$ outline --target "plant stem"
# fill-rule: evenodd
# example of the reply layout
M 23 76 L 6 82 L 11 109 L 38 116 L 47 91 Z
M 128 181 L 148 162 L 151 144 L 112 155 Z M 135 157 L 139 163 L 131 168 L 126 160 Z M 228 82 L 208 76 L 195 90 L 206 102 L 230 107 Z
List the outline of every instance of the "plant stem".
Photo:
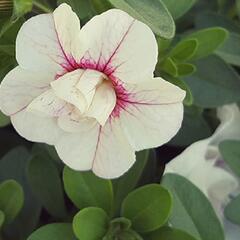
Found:
M 47 6 L 42 4 L 42 3 L 35 1 L 33 3 L 34 6 L 46 13 L 51 13 L 52 11 L 52 9 Z

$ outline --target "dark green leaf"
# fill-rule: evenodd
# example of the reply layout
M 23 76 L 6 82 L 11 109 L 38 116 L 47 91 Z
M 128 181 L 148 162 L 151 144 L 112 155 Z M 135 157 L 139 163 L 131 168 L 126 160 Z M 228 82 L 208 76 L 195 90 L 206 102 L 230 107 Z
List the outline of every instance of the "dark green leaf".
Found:
M 0 111 L 0 127 L 3 127 L 7 126 L 10 122 L 10 118 L 6 116 Z
M 93 206 L 94 207 L 99 207 L 103 209 L 111 216 L 113 205 L 113 192 L 112 185 L 110 180 L 103 179 L 98 177 L 91 172 L 78 172 L 71 169 L 65 166 L 63 176 L 64 186 L 66 193 L 76 206 L 80 209 Z
M 13 180 L 8 180 L 0 184 L 0 208 L 4 213 L 5 217 L 5 221 L 8 223 L 12 222 L 19 213 L 23 206 L 24 200 L 24 195 L 22 187 L 15 181 Z
M 85 208 L 79 212 L 75 216 L 73 220 L 73 229 L 75 234 L 79 240 L 99 240 L 103 238 L 106 233 L 107 232 L 109 219 L 106 213 L 103 209 L 94 207 L 88 207 L 90 208 Z
M 216 56 L 212 55 L 207 58 L 200 60 L 195 63 L 197 70 L 194 74 L 188 77 L 184 77 L 184 81 L 187 83 L 190 88 L 193 95 L 195 105 L 200 106 L 206 108 L 212 108 L 224 105 L 229 103 L 236 102 L 240 100 L 240 78 L 236 71 L 224 62 L 223 60 Z
M 5 220 L 5 216 L 3 212 L 3 211 L 0 210 L 0 231 Z
M 175 25 L 173 20 L 169 12 L 166 7 L 161 1 L 162 0 L 151 0 L 153 1 L 144 0 L 138 1 L 140 0 L 109 0 L 110 3 L 117 8 L 121 9 L 125 11 L 135 18 L 145 23 L 158 35 L 164 38 L 169 39 L 173 38 L 175 33 Z
M 168 189 L 173 195 L 173 210 L 169 220 L 172 227 L 185 231 L 193 236 L 199 240 L 224 240 L 224 235 L 223 230 L 217 216 L 212 207 L 210 203 L 204 194 L 194 185 L 188 180 L 181 176 L 174 174 L 166 174 L 163 178 L 162 185 Z
M 239 195 L 231 201 L 226 207 L 224 213 L 226 217 L 227 218 L 232 222 L 236 224 L 240 225 L 240 195 Z
M 172 15 L 174 19 L 178 19 L 179 18 L 189 11 L 197 1 L 198 0 L 166 0 L 162 0 L 164 4 L 165 4 Z
M 144 150 L 136 153 L 136 161 L 132 168 L 126 173 L 124 175 L 117 179 L 112 180 L 114 192 L 114 198 L 115 212 L 118 212 L 119 209 L 123 200 L 127 195 L 128 193 L 132 191 L 137 184 L 140 178 L 145 167 L 149 156 L 149 152 L 148 150 Z
M 74 240 L 76 239 L 73 232 L 72 227 L 73 226 L 69 223 L 54 223 L 42 227 L 37 230 L 30 235 L 27 239 L 28 240 Z
M 240 177 L 240 141 L 231 140 L 227 140 L 222 142 L 221 142 L 219 146 L 219 149 L 224 160 L 235 174 Z
M 183 40 L 176 45 L 171 51 L 169 55 L 172 59 L 178 62 L 186 61 L 187 60 L 191 59 L 191 58 L 195 53 L 198 47 L 198 41 L 195 39 L 186 39 L 188 40 Z
M 99 14 L 112 8 L 113 7 L 108 0 L 103 1 L 95 0 L 90 0 L 91 3 L 95 11 Z
M 50 156 L 47 151 L 41 148 L 37 151 L 33 151 L 33 155 L 29 163 L 27 170 L 28 179 L 31 186 L 33 192 L 38 199 L 41 203 L 47 210 L 50 214 L 58 218 L 63 218 L 66 214 L 66 210 L 64 200 L 64 196 L 63 189 L 60 176 L 54 161 Z
M 195 240 L 197 239 L 187 233 L 181 230 L 176 229 L 168 227 L 163 227 L 151 233 L 146 236 L 147 240 Z
M 205 57 L 209 55 L 215 51 L 220 45 L 224 43 L 228 36 L 228 31 L 223 28 L 217 27 L 211 27 L 213 28 L 209 28 L 194 32 L 186 37 L 186 39 L 196 39 L 198 42 L 198 47 L 195 53 L 192 57 L 193 59 L 197 59 Z
M 139 232 L 149 232 L 155 230 L 165 224 L 168 219 L 171 209 L 172 202 L 170 193 L 164 188 L 157 184 L 149 184 L 151 185 L 146 185 L 137 189 L 129 194 L 124 200 L 122 206 L 121 212 L 122 216 L 127 218 L 131 220 L 134 229 Z

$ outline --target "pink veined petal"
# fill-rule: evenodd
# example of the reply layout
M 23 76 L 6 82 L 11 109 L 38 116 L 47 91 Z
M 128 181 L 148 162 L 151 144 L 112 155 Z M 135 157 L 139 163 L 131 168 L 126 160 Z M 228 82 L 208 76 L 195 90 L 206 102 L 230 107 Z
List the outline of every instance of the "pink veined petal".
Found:
M 134 163 L 136 158 L 135 153 L 133 149 L 129 143 L 120 126 L 118 122 L 113 121 L 109 122 L 103 127 L 99 129 L 97 145 L 96 148 L 94 158 L 92 165 L 92 169 L 95 174 L 100 177 L 108 179 L 116 178 L 122 175 L 129 170 L 129 169 Z
M 14 127 L 19 134 L 26 139 L 33 142 L 39 142 L 46 143 L 51 145 L 55 144 L 55 143 L 63 133 L 63 131 L 58 127 L 56 118 L 46 117 L 41 117 L 37 115 L 27 111 L 25 109 L 11 116 L 11 121 Z
M 182 102 L 185 96 L 185 92 L 176 86 L 159 78 L 137 85 L 132 85 L 126 84 L 122 87 L 125 88 L 118 93 L 118 102 L 112 114 L 112 118 L 116 118 L 120 121 L 128 140 L 136 151 L 160 146 L 169 141 L 177 132 L 180 129 L 183 117 L 183 106 Z
M 16 67 L 7 74 L 1 83 L 0 88 L 0 108 L 3 113 L 7 115 L 12 115 L 24 109 L 29 105 L 32 100 L 50 88 L 51 76 L 44 72 L 32 72 L 19 68 L 21 67 Z
M 113 79 L 120 79 L 121 81 L 135 83 L 139 82 L 152 77 L 157 61 L 157 53 L 158 55 L 157 44 L 154 35 L 149 27 L 143 23 L 136 20 L 123 11 L 115 9 L 112 9 L 91 19 L 81 30 L 81 34 L 88 40 L 88 49 L 81 60 L 80 66 L 84 68 L 92 68 L 103 72 Z
M 26 110 L 38 115 L 43 116 L 56 117 L 66 115 L 72 111 L 73 107 L 72 105 L 61 99 L 57 97 L 52 89 L 49 89 L 36 98 L 30 103 L 26 109 Z
M 83 46 L 82 41 L 79 40 L 80 28 L 80 24 L 76 15 L 67 4 L 63 4 L 56 9 L 53 14 L 42 14 L 31 18 L 23 24 L 18 34 L 16 41 L 16 59 L 21 67 L 28 70 L 50 72 L 52 75 L 52 80 L 59 75 L 61 75 L 66 72 L 74 70 L 76 67 L 74 58 L 81 58 L 83 49 L 79 46 Z M 61 18 L 58 16 L 62 14 L 68 18 Z

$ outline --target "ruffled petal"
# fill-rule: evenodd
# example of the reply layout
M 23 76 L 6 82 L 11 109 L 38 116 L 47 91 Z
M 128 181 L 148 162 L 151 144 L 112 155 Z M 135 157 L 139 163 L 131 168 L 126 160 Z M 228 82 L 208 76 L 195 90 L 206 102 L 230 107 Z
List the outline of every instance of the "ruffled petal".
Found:
M 29 105 L 32 100 L 41 94 L 45 91 L 50 88 L 49 84 L 51 80 L 51 76 L 50 76 L 44 72 L 35 73 L 21 69 L 20 67 L 16 67 L 11 71 L 7 74 L 1 83 L 0 88 L 0 107 L 2 112 L 7 115 L 12 115 L 24 109 Z
M 140 82 L 147 78 L 152 78 L 157 60 L 157 55 L 158 53 L 156 40 L 150 28 L 143 23 L 134 19 L 126 13 L 120 10 L 112 9 L 91 19 L 81 30 L 81 34 L 88 40 L 88 49 L 81 61 L 80 65 L 84 68 L 92 68 L 103 72 L 113 79 L 119 79 L 125 82 Z

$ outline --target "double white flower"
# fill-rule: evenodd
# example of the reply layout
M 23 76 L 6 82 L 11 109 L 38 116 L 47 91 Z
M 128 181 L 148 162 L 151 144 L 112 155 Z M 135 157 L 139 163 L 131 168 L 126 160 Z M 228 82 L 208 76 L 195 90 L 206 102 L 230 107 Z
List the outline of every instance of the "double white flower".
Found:
M 43 14 L 32 18 L 23 25 L 18 34 L 16 42 L 16 58 L 19 66 L 9 72 L 1 84 L 0 91 L 0 108 L 5 114 L 10 116 L 13 125 L 20 135 L 29 140 L 54 145 L 61 159 L 70 167 L 77 170 L 92 170 L 99 176 L 106 178 L 112 178 L 120 176 L 130 168 L 135 160 L 135 151 L 159 146 L 170 140 L 176 133 L 181 125 L 183 114 L 183 108 L 182 101 L 186 93 L 179 88 L 160 78 L 154 78 L 153 74 L 157 60 L 158 50 L 154 35 L 148 26 L 134 19 L 124 12 L 116 9 L 110 10 L 93 18 L 80 30 L 80 23 L 78 17 L 67 4 L 62 4 L 51 14 Z

